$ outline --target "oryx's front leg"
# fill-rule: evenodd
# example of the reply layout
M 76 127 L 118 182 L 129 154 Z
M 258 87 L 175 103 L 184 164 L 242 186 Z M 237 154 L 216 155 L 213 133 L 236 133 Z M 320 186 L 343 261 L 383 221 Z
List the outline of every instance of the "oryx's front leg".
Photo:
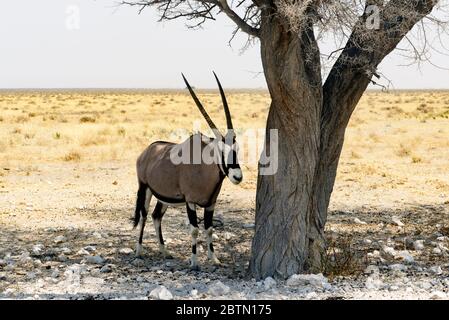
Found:
M 197 258 L 197 240 L 199 232 L 197 217 L 196 210 L 196 205 L 191 203 L 187 203 L 187 211 L 190 224 L 190 231 L 192 239 L 192 246 L 191 265 L 191 269 L 194 270 L 199 270 L 199 268 Z
M 166 211 L 168 206 L 158 201 L 154 210 L 152 214 L 152 217 L 155 230 L 157 239 L 159 244 L 159 251 L 163 254 L 165 258 L 170 259 L 173 257 L 171 255 L 165 247 L 164 241 L 162 233 L 162 229 L 161 225 L 162 219 Z
M 215 265 L 220 265 L 220 262 L 215 253 L 212 241 L 213 229 L 213 219 L 214 209 L 215 205 L 213 205 L 205 209 L 204 214 L 204 225 L 206 232 L 207 241 L 208 255 L 208 259 Z

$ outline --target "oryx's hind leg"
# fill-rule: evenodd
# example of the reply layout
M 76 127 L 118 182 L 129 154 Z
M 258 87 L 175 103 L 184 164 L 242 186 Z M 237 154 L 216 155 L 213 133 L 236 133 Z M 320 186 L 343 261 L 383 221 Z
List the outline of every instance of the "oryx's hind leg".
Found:
M 149 206 L 152 196 L 150 189 L 145 184 L 140 184 L 137 197 L 135 227 L 137 226 L 141 216 L 142 219 L 138 242 L 136 248 L 136 255 L 141 256 L 143 252 L 143 245 L 142 247 L 143 240 L 144 230 L 147 218 Z
M 215 253 L 212 241 L 214 239 L 212 238 L 213 232 L 213 219 L 214 209 L 215 205 L 213 205 L 204 209 L 204 226 L 206 233 L 207 240 L 208 258 L 214 265 L 220 265 L 220 262 Z
M 168 206 L 158 201 L 152 215 L 153 222 L 156 233 L 156 235 L 159 245 L 159 251 L 163 254 L 165 258 L 170 259 L 172 259 L 172 255 L 169 252 L 165 247 L 164 241 L 162 233 L 161 222 L 164 215 L 166 211 Z
M 196 210 L 196 206 L 195 204 L 187 203 L 187 211 L 190 224 L 190 231 L 192 239 L 192 246 L 191 265 L 191 269 L 194 270 L 199 270 L 199 268 L 197 258 L 197 239 L 199 232 Z

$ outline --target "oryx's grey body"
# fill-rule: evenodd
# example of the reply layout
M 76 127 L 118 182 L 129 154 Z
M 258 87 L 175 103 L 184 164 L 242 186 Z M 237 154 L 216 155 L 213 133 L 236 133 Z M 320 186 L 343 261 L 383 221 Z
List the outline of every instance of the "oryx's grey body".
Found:
M 214 264 L 220 263 L 214 252 L 212 241 L 212 225 L 214 209 L 224 178 L 228 177 L 234 184 L 239 184 L 242 180 L 242 173 L 237 159 L 238 147 L 233 129 L 230 113 L 224 92 L 218 79 L 215 75 L 219 87 L 227 122 L 228 130 L 226 137 L 222 135 L 208 115 L 185 78 L 183 78 L 196 104 L 216 136 L 215 140 L 199 133 L 191 136 L 185 141 L 179 144 L 161 141 L 153 143 L 141 154 L 137 161 L 137 173 L 139 185 L 134 221 L 134 226 L 137 226 L 142 218 L 137 254 L 140 256 L 142 249 L 143 234 L 152 195 L 158 200 L 152 215 L 160 250 L 166 256 L 170 256 L 165 247 L 162 234 L 161 221 L 168 206 L 176 206 L 185 204 L 191 228 L 192 244 L 192 250 L 191 265 L 194 269 L 198 268 L 196 253 L 196 243 L 199 232 L 196 210 L 197 206 L 204 208 L 204 226 L 207 236 L 208 256 Z
M 139 182 L 148 186 L 152 194 L 159 200 L 165 204 L 174 205 L 189 203 L 197 205 L 201 207 L 209 207 L 215 203 L 225 175 L 220 168 L 220 163 L 207 164 L 203 162 L 195 164 L 176 164 L 171 161 L 171 153 L 178 148 L 183 152 L 192 153 L 192 147 L 196 139 L 201 147 L 201 152 L 210 145 L 211 139 L 200 134 L 197 134 L 190 137 L 181 144 L 176 144 L 168 142 L 156 142 L 152 144 L 142 153 L 137 162 L 137 173 Z

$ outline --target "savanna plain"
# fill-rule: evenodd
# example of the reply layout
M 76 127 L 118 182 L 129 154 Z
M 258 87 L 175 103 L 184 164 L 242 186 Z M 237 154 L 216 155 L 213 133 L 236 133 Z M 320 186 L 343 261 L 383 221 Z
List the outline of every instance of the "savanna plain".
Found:
M 228 91 L 228 98 L 234 122 L 242 147 L 241 157 L 244 180 L 238 187 L 225 180 L 217 205 L 214 246 L 223 265 L 216 268 L 206 260 L 204 230 L 200 231 L 198 251 L 201 271 L 189 270 L 190 241 L 185 208 L 169 208 L 162 222 L 164 237 L 174 259 L 166 260 L 159 253 L 152 222 L 147 224 L 144 242 L 145 253 L 142 258 L 135 258 L 134 251 L 137 235 L 128 219 L 133 215 L 137 186 L 135 162 L 140 153 L 153 141 L 162 140 L 180 141 L 196 129 L 209 133 L 190 96 L 185 91 L 80 91 L 0 91 L 0 299 L 355 299 L 449 299 L 449 91 L 369 91 L 364 95 L 349 124 L 326 228 L 329 248 L 323 254 L 321 275 L 296 275 L 286 281 L 271 279 L 257 281 L 247 274 L 253 228 L 257 174 L 257 163 L 249 154 L 248 147 L 260 144 L 269 105 L 269 94 L 264 91 Z M 218 92 L 200 90 L 199 95 L 210 115 L 221 128 L 225 129 L 225 119 Z

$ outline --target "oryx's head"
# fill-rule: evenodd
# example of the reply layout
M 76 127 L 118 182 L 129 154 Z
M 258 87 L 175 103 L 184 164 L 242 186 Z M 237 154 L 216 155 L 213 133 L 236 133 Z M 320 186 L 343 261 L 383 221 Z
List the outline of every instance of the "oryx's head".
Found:
M 217 75 L 214 73 L 219 88 L 227 123 L 227 131 L 226 135 L 222 135 L 207 113 L 183 74 L 182 76 L 191 94 L 194 101 L 216 137 L 215 141 L 217 144 L 221 160 L 219 164 L 222 171 L 231 181 L 233 183 L 237 185 L 242 181 L 243 177 L 242 172 L 238 160 L 238 153 L 239 149 L 235 133 L 233 127 L 231 116 L 225 94 Z

